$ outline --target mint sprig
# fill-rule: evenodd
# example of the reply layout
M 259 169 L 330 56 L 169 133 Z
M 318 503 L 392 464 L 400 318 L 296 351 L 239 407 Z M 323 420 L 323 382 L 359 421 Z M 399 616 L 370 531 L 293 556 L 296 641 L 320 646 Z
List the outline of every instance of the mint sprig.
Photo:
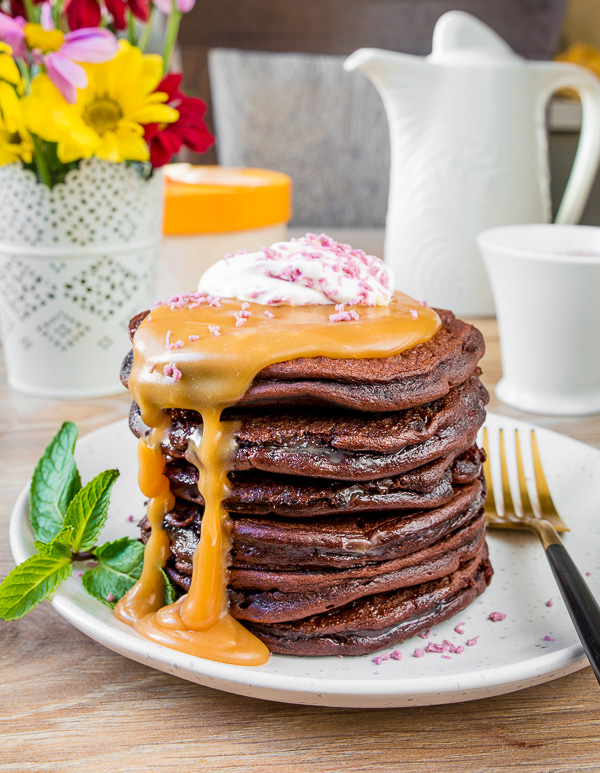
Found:
M 84 573 L 82 580 L 83 586 L 93 597 L 112 607 L 134 584 L 142 573 L 144 548 L 139 541 L 127 537 L 100 545 L 96 544 L 106 520 L 112 488 L 119 475 L 118 470 L 105 470 L 83 487 L 74 457 L 74 452 L 78 431 L 75 424 L 66 421 L 49 444 L 35 469 L 30 490 L 30 524 L 36 540 L 34 546 L 38 552 L 11 571 L 0 585 L 0 619 L 16 621 L 34 608 L 71 575 L 74 561 L 98 560 L 98 566 Z M 165 573 L 165 603 L 171 603 L 175 598 L 175 592 Z
M 71 526 L 73 530 L 71 546 L 75 552 L 91 550 L 97 542 L 98 538 L 106 520 L 110 498 L 111 489 L 119 475 L 119 471 L 115 469 L 103 471 L 83 488 L 79 490 L 70 502 L 64 520 L 64 526 Z
M 125 537 L 113 542 L 106 543 L 95 550 L 95 559 L 99 562 L 97 567 L 85 572 L 82 579 L 83 586 L 88 593 L 107 605 L 113 607 L 117 599 L 126 593 L 140 577 L 143 563 L 144 546 L 138 541 Z M 111 593 L 114 598 L 111 601 Z
M 50 542 L 62 528 L 66 511 L 69 503 L 81 488 L 81 480 L 73 455 L 78 433 L 77 426 L 71 422 L 65 422 L 45 450 L 34 471 L 30 491 L 30 524 L 36 539 L 46 543 Z
M 0 585 L 0 618 L 7 620 L 19 619 L 35 607 L 72 574 L 72 561 L 68 543 L 72 530 L 70 526 L 63 530 L 48 544 L 38 543 L 40 550 L 21 564 L 14 568 Z

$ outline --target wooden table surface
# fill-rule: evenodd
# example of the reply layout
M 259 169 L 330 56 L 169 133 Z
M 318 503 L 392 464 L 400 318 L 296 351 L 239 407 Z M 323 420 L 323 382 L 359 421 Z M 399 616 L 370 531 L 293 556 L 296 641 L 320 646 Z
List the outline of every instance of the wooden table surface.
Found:
M 0 771 L 4 773 L 82 771 L 90 772 L 201 771 L 239 773 L 250 771 L 290 771 L 294 773 L 333 773 L 338 771 L 463 773 L 600 771 L 600 690 L 589 668 L 546 684 L 501 697 L 445 706 L 370 711 L 303 707 L 248 699 L 201 687 L 138 664 L 103 648 L 69 625 L 46 603 L 17 623 L 0 622 Z M 63 420 L 76 421 L 82 435 L 128 414 L 128 395 L 75 402 L 28 398 L 9 391 L 3 370 L 0 376 L 0 418 L 5 438 L 0 455 L 2 482 L 0 489 L 0 578 L 13 566 L 7 539 L 8 519 L 14 500 L 44 448 Z M 525 417 L 600 448 L 600 417 L 573 420 Z M 485 385 L 491 388 L 501 375 L 496 324 L 490 320 L 475 320 L 486 336 L 488 348 L 483 364 Z M 491 409 L 511 415 L 524 416 L 502 406 L 492 397 Z

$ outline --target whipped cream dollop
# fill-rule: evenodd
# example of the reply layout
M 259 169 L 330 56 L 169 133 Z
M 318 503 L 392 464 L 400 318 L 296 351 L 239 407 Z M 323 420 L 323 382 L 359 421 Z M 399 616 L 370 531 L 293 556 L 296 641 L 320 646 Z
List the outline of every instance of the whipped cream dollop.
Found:
M 304 237 L 274 244 L 252 253 L 240 252 L 226 257 L 209 268 L 200 279 L 198 290 L 203 293 L 266 305 L 312 305 L 339 304 L 377 306 L 388 305 L 393 297 L 394 287 L 393 274 L 380 258 L 370 255 L 347 244 L 339 244 L 325 234 L 318 235 L 309 233 Z

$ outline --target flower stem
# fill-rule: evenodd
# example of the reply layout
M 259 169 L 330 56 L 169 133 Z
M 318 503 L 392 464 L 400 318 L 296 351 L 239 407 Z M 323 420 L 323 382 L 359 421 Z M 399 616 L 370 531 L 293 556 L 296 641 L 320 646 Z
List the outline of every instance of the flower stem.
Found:
M 152 5 L 150 11 L 150 15 L 148 20 L 145 25 L 142 33 L 138 42 L 138 46 L 142 52 L 145 52 L 151 37 L 152 31 L 155 15 L 155 7 L 156 6 Z
M 48 187 L 52 187 L 51 179 L 47 163 L 38 137 L 31 135 L 34 147 L 34 156 L 36 168 L 41 181 L 45 183 Z
M 36 10 L 34 5 L 33 0 L 24 0 L 24 5 L 26 13 L 27 20 L 33 23 L 37 21 L 36 16 Z
M 136 38 L 135 23 L 133 13 L 129 10 L 128 17 L 128 35 L 129 41 L 132 46 L 136 46 Z
M 163 73 L 166 74 L 168 72 L 171 58 L 176 44 L 179 28 L 183 14 L 178 9 L 176 5 L 176 0 L 173 0 L 172 6 L 172 10 L 167 23 L 163 53 Z

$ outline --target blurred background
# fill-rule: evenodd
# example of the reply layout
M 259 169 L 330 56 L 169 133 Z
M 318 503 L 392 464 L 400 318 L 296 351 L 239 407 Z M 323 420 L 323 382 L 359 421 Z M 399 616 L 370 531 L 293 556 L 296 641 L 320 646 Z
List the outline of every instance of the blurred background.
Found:
M 343 58 L 359 47 L 375 47 L 422 55 L 430 52 L 433 27 L 441 14 L 452 9 L 464 10 L 485 21 L 525 58 L 546 60 L 567 52 L 572 61 L 600 69 L 600 40 L 600 3 L 596 0 L 462 0 L 304 0 L 300 3 L 278 0 L 199 0 L 185 20 L 180 33 L 180 56 L 188 90 L 204 98 L 209 106 L 208 120 L 218 139 L 214 148 L 204 156 L 185 158 L 194 163 L 266 168 L 288 173 L 294 181 L 294 212 L 292 226 L 299 229 L 337 228 L 361 230 L 363 240 L 375 253 L 384 228 L 389 182 L 389 149 L 388 128 L 383 106 L 372 84 L 360 73 L 342 71 Z M 553 204 L 560 202 L 578 142 L 581 117 L 580 105 L 574 95 L 558 95 L 549 107 L 550 157 Z M 600 183 L 597 179 L 581 222 L 600 225 Z

